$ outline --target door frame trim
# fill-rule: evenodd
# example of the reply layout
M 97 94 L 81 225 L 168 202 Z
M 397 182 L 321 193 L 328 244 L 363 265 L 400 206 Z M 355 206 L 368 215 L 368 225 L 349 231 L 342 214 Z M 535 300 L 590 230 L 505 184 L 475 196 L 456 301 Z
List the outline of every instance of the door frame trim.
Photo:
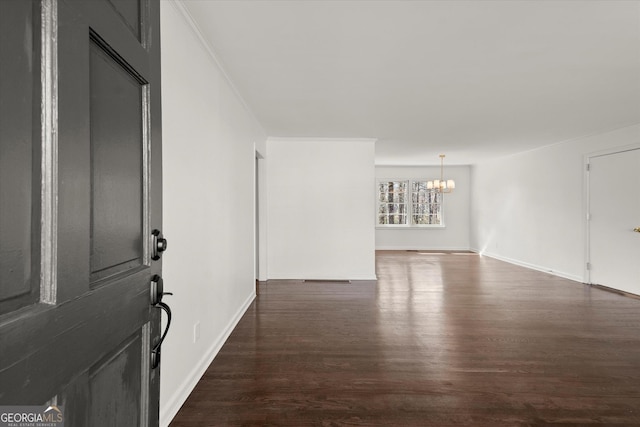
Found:
M 583 227 L 585 238 L 585 248 L 584 257 L 585 261 L 583 265 L 584 270 L 584 279 L 586 284 L 592 284 L 591 277 L 591 272 L 589 265 L 591 262 L 591 244 L 590 221 L 590 208 L 591 196 L 590 191 L 591 187 L 589 166 L 593 158 L 605 156 L 640 149 L 640 142 L 632 144 L 595 151 L 584 154 L 583 159 L 584 193 L 583 214 Z

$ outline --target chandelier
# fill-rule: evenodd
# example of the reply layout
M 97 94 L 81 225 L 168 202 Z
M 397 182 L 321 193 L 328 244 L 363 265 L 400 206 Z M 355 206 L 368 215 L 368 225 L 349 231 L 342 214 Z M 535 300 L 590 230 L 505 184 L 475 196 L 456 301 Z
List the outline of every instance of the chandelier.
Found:
M 455 184 L 454 180 L 445 180 L 443 176 L 443 165 L 445 154 L 441 154 L 439 155 L 441 162 L 441 170 L 440 179 L 431 180 L 427 182 L 427 189 L 436 191 L 440 193 L 451 193 L 455 188 Z

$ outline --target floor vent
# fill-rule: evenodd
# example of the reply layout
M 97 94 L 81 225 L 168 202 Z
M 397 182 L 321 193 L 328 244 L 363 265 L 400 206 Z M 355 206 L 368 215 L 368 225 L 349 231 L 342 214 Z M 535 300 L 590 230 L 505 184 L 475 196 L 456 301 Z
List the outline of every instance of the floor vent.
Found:
M 303 282 L 316 283 L 314 282 L 321 283 L 351 283 L 351 280 L 338 280 L 320 279 L 304 279 Z

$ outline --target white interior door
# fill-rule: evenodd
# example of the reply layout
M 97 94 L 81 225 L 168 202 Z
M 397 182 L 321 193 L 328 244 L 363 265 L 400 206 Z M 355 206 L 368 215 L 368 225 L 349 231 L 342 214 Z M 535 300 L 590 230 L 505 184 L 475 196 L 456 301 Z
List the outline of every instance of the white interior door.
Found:
M 590 215 L 589 228 L 590 242 L 589 246 L 591 270 L 591 283 L 605 286 L 640 295 L 640 232 L 634 232 L 634 228 L 640 227 L 640 149 L 633 149 L 590 158 L 589 189 L 589 209 Z

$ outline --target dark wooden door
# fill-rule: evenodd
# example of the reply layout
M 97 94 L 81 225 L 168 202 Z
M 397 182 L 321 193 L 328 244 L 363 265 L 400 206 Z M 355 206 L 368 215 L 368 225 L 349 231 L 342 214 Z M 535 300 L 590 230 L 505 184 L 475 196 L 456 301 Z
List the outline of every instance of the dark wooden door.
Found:
M 161 229 L 160 33 L 158 0 L 0 0 L 0 405 L 30 405 L 53 404 L 63 407 L 66 426 L 145 426 L 158 424 L 159 368 L 150 367 L 150 354 L 160 335 L 160 310 L 150 305 L 150 277 L 161 272 L 161 262 L 152 260 L 152 229 Z

